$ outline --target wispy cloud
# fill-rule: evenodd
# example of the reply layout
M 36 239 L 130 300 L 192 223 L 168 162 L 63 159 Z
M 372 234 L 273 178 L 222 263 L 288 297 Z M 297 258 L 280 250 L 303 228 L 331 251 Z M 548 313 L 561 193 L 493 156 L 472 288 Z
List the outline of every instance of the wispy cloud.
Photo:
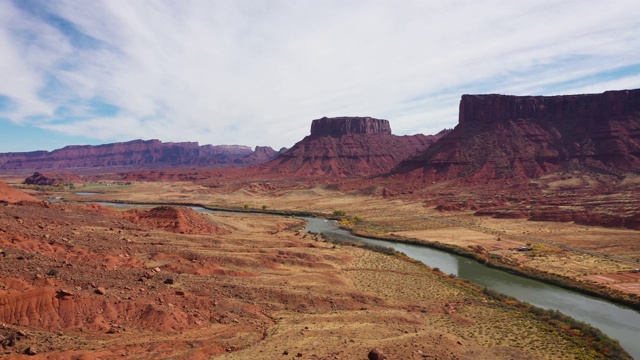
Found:
M 0 1 L 0 97 L 0 127 L 3 120 L 104 142 L 157 137 L 165 141 L 198 141 L 202 143 L 289 146 L 309 133 L 310 120 L 321 116 L 366 115 L 390 119 L 395 133 L 433 133 L 456 124 L 458 100 L 463 93 L 553 94 L 640 87 L 640 2 L 634 0 L 582 1 L 387 1 L 135 1 L 115 0 L 93 1 Z

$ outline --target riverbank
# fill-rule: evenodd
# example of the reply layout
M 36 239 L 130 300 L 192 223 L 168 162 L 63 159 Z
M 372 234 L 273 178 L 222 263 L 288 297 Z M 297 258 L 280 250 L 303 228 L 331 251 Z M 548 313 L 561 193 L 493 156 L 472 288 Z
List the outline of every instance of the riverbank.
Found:
M 391 236 L 387 236 L 376 234 L 371 234 L 364 231 L 359 231 L 351 226 L 347 226 L 341 225 L 342 228 L 349 231 L 353 234 L 359 236 L 388 241 L 405 243 L 429 247 L 465 257 L 476 261 L 487 266 L 528 278 L 607 300 L 640 311 L 640 296 L 609 288 L 592 282 L 578 281 L 574 279 L 518 264 L 505 257 L 493 254 L 483 254 L 461 247 L 436 241 L 429 241 L 416 239 L 406 238 L 397 235 Z
M 337 221 L 339 226 L 355 235 L 382 240 L 399 242 L 430 247 L 475 260 L 487 266 L 528 278 L 600 298 L 629 307 L 636 310 L 640 310 L 640 296 L 635 294 L 627 293 L 589 281 L 580 281 L 573 278 L 526 266 L 514 261 L 508 257 L 489 253 L 479 253 L 470 249 L 437 241 L 432 241 L 395 235 L 383 235 L 379 233 L 373 233 L 360 229 L 351 216 L 336 216 L 335 214 L 309 211 L 274 209 L 259 209 L 242 206 L 213 206 L 200 203 L 178 202 L 162 202 L 152 203 L 140 201 L 130 201 L 114 200 L 113 203 L 125 203 L 151 206 L 156 205 L 199 206 L 214 211 L 225 211 L 252 214 L 261 214 L 287 216 L 312 217 L 321 217 Z M 91 202 L 87 199 L 77 199 L 74 201 L 85 202 Z
M 619 342 L 613 339 L 597 328 L 584 322 L 577 320 L 558 311 L 540 308 L 515 298 L 487 288 L 483 288 L 464 279 L 460 279 L 455 276 L 446 274 L 437 268 L 433 268 L 392 249 L 371 244 L 354 242 L 347 240 L 331 239 L 329 236 L 329 241 L 362 248 L 394 257 L 424 266 L 445 280 L 451 282 L 457 282 L 463 286 L 469 286 L 475 290 L 480 291 L 492 299 L 498 301 L 500 306 L 522 312 L 554 328 L 580 347 L 590 350 L 608 359 L 619 359 L 632 358 L 621 347 Z M 601 339 L 595 343 L 594 339 Z M 423 244 L 416 244 L 422 246 Z

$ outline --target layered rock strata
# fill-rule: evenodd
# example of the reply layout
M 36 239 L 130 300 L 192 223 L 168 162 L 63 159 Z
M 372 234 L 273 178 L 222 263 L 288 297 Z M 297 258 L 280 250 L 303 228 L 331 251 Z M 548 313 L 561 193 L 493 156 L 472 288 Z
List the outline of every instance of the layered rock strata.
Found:
M 415 155 L 429 146 L 444 134 L 426 136 L 421 134 L 408 136 L 399 136 L 393 135 L 388 121 L 369 117 L 345 117 L 325 118 L 313 120 L 310 134 L 287 151 L 265 165 L 265 172 L 277 174 L 289 174 L 302 177 L 333 176 L 371 176 L 388 171 L 398 164 L 402 160 Z
M 278 155 L 273 149 L 265 147 L 257 148 L 258 154 L 248 147 L 240 145 L 200 145 L 196 142 L 164 143 L 158 140 L 135 140 L 130 142 L 114 143 L 94 146 L 88 145 L 74 145 L 51 151 L 43 151 L 8 153 L 0 153 L 0 170 L 50 170 L 92 168 L 108 168 L 113 167 L 158 168 L 196 166 L 219 167 L 236 166 L 248 166 L 265 162 Z
M 552 96 L 463 95 L 460 104 L 459 123 L 453 131 L 421 154 L 400 164 L 393 174 L 412 174 L 431 180 L 466 178 L 478 179 L 534 178 L 564 168 L 579 168 L 584 170 L 616 174 L 620 172 L 640 170 L 640 89 L 632 90 L 612 91 L 598 94 Z

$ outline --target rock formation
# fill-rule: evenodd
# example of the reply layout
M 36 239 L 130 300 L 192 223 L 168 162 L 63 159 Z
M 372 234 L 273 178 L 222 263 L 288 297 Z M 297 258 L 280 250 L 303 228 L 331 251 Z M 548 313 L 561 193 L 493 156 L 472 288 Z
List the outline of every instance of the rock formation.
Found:
M 552 96 L 463 95 L 460 104 L 459 123 L 454 130 L 418 156 L 403 162 L 391 174 L 409 174 L 429 180 L 455 179 L 460 178 L 485 179 L 533 178 L 564 168 L 576 168 L 591 171 L 611 173 L 640 170 L 640 89 L 633 90 L 611 91 L 599 94 Z
M 26 178 L 23 183 L 31 185 L 41 185 L 50 186 L 60 184 L 79 184 L 84 183 L 83 179 L 77 175 L 72 173 L 67 172 L 63 172 L 45 173 L 35 172 L 34 174 Z
M 261 164 L 273 159 L 278 156 L 282 152 L 287 150 L 286 148 L 282 148 L 280 151 L 276 151 L 270 147 L 266 146 L 256 146 L 254 151 L 250 154 L 236 161 L 242 164 Z
M 194 210 L 187 207 L 158 206 L 148 210 L 133 209 L 126 211 L 123 215 L 124 219 L 134 223 L 178 233 L 195 234 L 217 234 L 228 233 L 228 230 L 218 226 Z
M 311 130 L 311 137 L 332 136 L 339 136 L 353 134 L 391 134 L 391 129 L 388 121 L 366 117 L 341 117 L 331 118 L 323 117 L 323 118 L 312 121 Z
M 409 136 L 396 136 L 391 134 L 390 126 L 388 121 L 366 117 L 347 117 L 325 118 L 313 120 L 310 134 L 287 151 L 281 154 L 276 158 L 264 165 L 263 172 L 276 173 L 303 177 L 314 176 L 368 176 L 382 173 L 391 169 L 401 161 L 425 149 L 445 133 L 427 136 L 421 134 Z
M 276 152 L 267 147 L 259 147 L 257 155 L 250 147 L 238 145 L 200 145 L 196 142 L 164 143 L 158 140 L 135 140 L 130 142 L 114 143 L 94 146 L 88 145 L 75 145 L 69 146 L 49 152 L 43 151 L 8 153 L 0 153 L 0 170 L 9 171 L 77 169 L 108 168 L 129 168 L 144 169 L 182 167 L 212 167 L 249 166 L 265 162 L 276 156 Z

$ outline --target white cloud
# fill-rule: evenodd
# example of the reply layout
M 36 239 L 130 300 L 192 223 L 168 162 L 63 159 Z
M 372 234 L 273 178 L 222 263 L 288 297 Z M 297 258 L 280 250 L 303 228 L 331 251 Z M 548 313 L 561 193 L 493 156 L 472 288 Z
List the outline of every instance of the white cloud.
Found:
M 637 64 L 640 51 L 640 4 L 636 1 L 410 1 L 184 1 L 69 1 L 49 2 L 47 10 L 75 25 L 78 30 L 97 40 L 96 46 L 79 47 L 51 25 L 0 1 L 0 51 L 0 76 L 16 79 L 20 86 L 0 85 L 0 93 L 11 97 L 20 106 L 8 117 L 17 122 L 29 115 L 48 114 L 63 105 L 74 118 L 45 117 L 41 126 L 57 131 L 111 141 L 139 138 L 158 138 L 165 141 L 198 141 L 202 143 L 289 146 L 309 133 L 310 120 L 324 116 L 365 115 L 390 119 L 394 133 L 434 132 L 456 125 L 458 101 L 462 93 L 548 94 L 580 89 L 598 93 L 611 86 L 640 87 L 637 73 L 584 85 L 575 81 L 617 68 Z M 121 108 L 112 118 L 97 114 L 85 102 L 98 99 Z M 60 92 L 43 98 L 39 93 L 51 75 L 61 82 Z M 15 36 L 15 29 L 30 28 L 35 37 L 27 40 Z
M 38 23 L 27 17 L 21 17 L 17 10 L 9 3 L 0 2 L 0 31 L 0 75 L 2 79 L 0 83 L 0 95 L 9 96 L 14 106 L 8 112 L 0 112 L 0 116 L 6 116 L 18 123 L 22 122 L 27 115 L 51 115 L 54 107 L 39 98 L 38 91 L 45 83 L 46 69 L 56 60 L 60 51 L 64 51 L 64 46 L 59 50 L 55 48 L 59 45 L 59 39 L 54 36 L 46 24 Z M 33 43 L 24 41 L 33 37 L 37 38 Z

